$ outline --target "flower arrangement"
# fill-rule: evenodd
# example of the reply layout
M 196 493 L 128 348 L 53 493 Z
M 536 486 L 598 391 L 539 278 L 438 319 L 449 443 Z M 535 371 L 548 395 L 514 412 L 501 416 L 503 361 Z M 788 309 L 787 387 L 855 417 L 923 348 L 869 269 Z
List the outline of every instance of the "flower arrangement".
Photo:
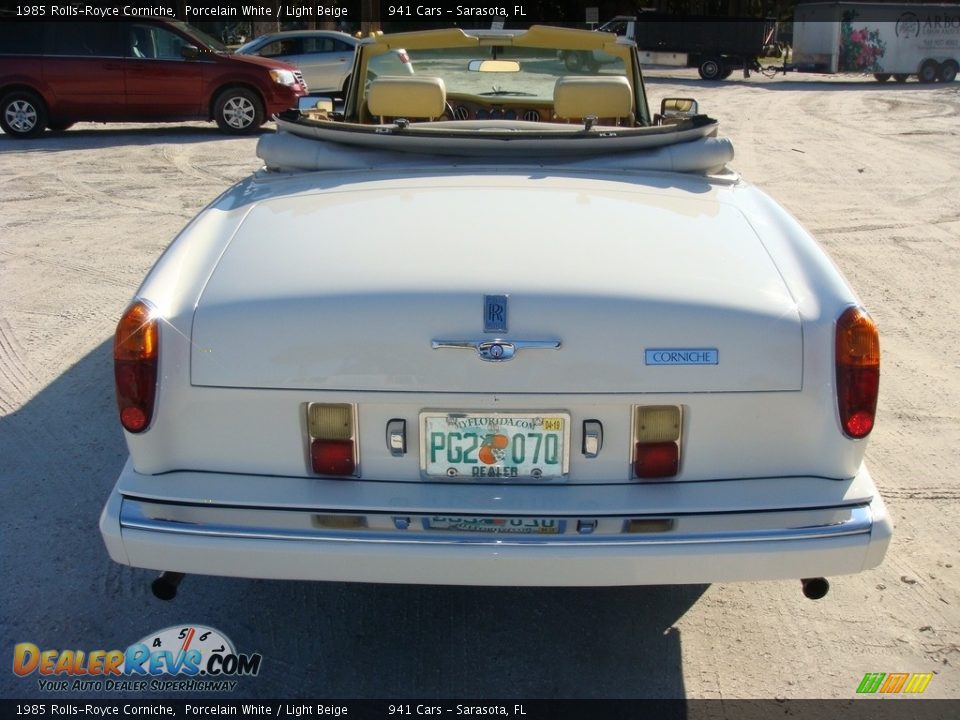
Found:
M 882 71 L 882 67 L 878 61 L 883 57 L 886 48 L 885 44 L 880 38 L 879 30 L 871 30 L 867 28 L 853 29 L 853 16 L 845 16 L 841 24 L 840 53 L 838 70 L 843 71 Z

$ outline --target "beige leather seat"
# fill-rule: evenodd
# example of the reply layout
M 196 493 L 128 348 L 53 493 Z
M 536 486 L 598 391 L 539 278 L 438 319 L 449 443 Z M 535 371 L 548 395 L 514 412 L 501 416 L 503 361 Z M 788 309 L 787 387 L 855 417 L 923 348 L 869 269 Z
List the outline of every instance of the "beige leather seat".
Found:
M 426 119 L 434 119 L 443 115 L 446 104 L 446 90 L 442 78 L 418 76 L 413 77 L 385 76 L 374 80 L 367 88 L 367 104 L 370 114 L 379 118 L 383 123 L 385 118 Z
M 631 126 L 633 122 L 633 95 L 631 87 L 625 76 L 566 76 L 557 79 L 554 90 L 554 112 L 557 118 L 567 120 L 581 120 L 590 116 L 606 120 L 612 120 L 619 125 L 622 120 Z

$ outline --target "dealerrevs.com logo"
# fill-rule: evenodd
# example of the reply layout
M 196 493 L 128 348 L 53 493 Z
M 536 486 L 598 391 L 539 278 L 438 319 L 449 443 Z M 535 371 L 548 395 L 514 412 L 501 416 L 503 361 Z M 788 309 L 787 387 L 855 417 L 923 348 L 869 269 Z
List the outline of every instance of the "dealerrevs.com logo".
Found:
M 33 643 L 19 643 L 14 647 L 13 672 L 20 677 L 38 676 L 38 690 L 49 692 L 106 691 L 126 692 L 135 691 L 185 691 L 233 691 L 239 682 L 234 678 L 256 676 L 259 672 L 263 655 L 237 653 L 231 640 L 216 629 L 198 625 L 171 626 L 148 636 L 122 650 L 72 650 L 42 649 Z

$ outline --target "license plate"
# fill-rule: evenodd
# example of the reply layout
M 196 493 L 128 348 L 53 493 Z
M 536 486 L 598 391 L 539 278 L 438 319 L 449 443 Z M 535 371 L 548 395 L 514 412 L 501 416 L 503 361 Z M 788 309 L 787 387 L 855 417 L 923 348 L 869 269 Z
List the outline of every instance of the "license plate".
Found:
M 505 480 L 526 479 L 547 479 L 564 477 L 568 473 L 569 414 L 556 412 L 530 413 L 425 412 L 421 414 L 422 439 L 421 452 L 423 473 L 429 477 Z
M 545 518 L 494 517 L 484 516 L 476 517 L 458 516 L 435 516 L 424 519 L 425 529 L 432 530 L 517 534 L 554 535 L 564 533 L 564 521 L 559 519 Z

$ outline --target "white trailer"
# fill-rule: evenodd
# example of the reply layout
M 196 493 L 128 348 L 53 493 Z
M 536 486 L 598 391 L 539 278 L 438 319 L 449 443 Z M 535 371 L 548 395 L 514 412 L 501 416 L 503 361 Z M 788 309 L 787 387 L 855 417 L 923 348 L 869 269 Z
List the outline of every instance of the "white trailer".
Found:
M 841 72 L 871 72 L 878 81 L 884 82 L 892 78 L 903 83 L 912 75 L 924 83 L 955 81 L 960 65 L 960 3 L 926 4 L 894 4 L 825 2 L 796 5 L 793 32 L 793 62 L 785 65 L 784 70 L 836 73 Z

